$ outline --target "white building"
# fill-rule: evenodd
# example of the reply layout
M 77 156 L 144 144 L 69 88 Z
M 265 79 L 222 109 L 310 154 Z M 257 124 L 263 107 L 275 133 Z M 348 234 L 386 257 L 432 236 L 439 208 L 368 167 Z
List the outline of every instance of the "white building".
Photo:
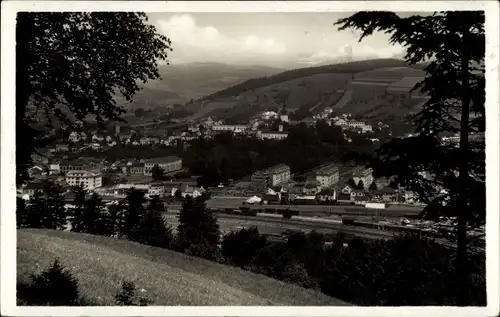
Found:
M 373 174 L 372 176 L 373 171 L 371 168 L 361 169 L 360 169 L 354 172 L 353 175 L 353 180 L 357 186 L 361 182 L 362 182 L 364 189 L 368 189 L 373 182 L 374 181 Z
M 283 114 L 281 115 L 280 116 L 280 120 L 283 122 L 289 122 L 289 118 L 287 114 Z
M 213 125 L 212 128 L 213 131 L 220 132 L 233 132 L 237 131 L 241 133 L 242 132 L 243 132 L 250 128 L 246 125 Z
M 288 137 L 288 133 L 284 132 L 274 131 L 270 132 L 266 132 L 258 131 L 257 133 L 257 137 L 260 139 L 265 140 L 263 139 L 279 140 L 283 140 L 287 138 Z
M 267 120 L 278 117 L 278 114 L 275 112 L 271 111 L 267 111 L 267 112 L 262 113 L 262 119 Z
M 163 169 L 164 172 L 167 173 L 181 170 L 182 168 L 182 160 L 180 157 L 172 156 L 168 156 L 168 157 L 149 159 L 145 161 L 144 166 L 144 174 L 149 176 L 152 172 L 153 167 L 157 165 L 158 166 Z
M 56 163 L 51 163 L 49 166 L 49 174 L 59 174 L 61 172 L 60 165 L 58 162 Z
M 320 182 L 322 188 L 326 188 L 338 183 L 339 179 L 339 168 L 336 166 L 332 164 L 322 167 L 316 171 L 316 180 Z
M 66 173 L 66 183 L 70 185 L 70 186 L 74 186 L 83 185 L 84 188 L 90 190 L 101 187 L 102 185 L 102 176 L 100 173 L 93 171 L 70 171 Z

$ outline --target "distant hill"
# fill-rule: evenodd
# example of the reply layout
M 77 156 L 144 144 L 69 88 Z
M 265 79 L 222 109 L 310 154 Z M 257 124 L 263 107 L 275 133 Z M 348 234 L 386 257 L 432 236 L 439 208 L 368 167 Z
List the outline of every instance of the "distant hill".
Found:
M 201 99 L 206 100 L 211 100 L 215 98 L 228 97 L 235 96 L 243 92 L 299 78 L 320 74 L 331 73 L 354 74 L 381 69 L 400 68 L 406 68 L 410 67 L 402 60 L 392 59 L 378 59 L 374 60 L 359 61 L 339 64 L 302 68 L 290 70 L 270 76 L 249 79 L 245 82 L 222 90 Z
M 399 121 L 406 116 L 409 112 L 414 111 L 422 104 L 422 98 L 406 98 L 405 96 L 416 82 L 424 78 L 424 65 L 408 66 L 402 60 L 386 59 L 364 61 L 297 69 L 270 76 L 252 79 L 242 83 L 217 92 L 189 105 L 188 110 L 193 114 L 188 118 L 195 119 L 211 116 L 216 118 L 233 120 L 246 119 L 253 115 L 266 110 L 278 110 L 285 105 L 288 110 L 307 109 L 314 114 L 327 107 L 331 107 L 338 113 L 349 113 L 368 120 L 377 121 Z
M 161 65 L 159 71 L 163 79 L 153 81 L 148 83 L 147 87 L 151 88 L 169 90 L 178 94 L 186 99 L 195 99 L 215 92 L 240 83 L 252 78 L 272 75 L 283 71 L 283 69 L 261 66 L 236 66 L 218 63 L 187 63 L 189 64 L 169 65 Z
M 283 71 L 283 69 L 264 66 L 236 66 L 219 63 L 187 63 L 189 64 L 167 65 L 159 65 L 159 74 L 163 78 L 138 85 L 143 89 L 134 96 L 134 100 L 131 104 L 126 102 L 121 96 L 117 96 L 117 100 L 119 104 L 124 105 L 126 109 L 133 110 L 137 108 L 164 108 L 176 104 L 184 104 L 190 100 L 199 98 L 240 83 L 252 78 L 272 75 Z
M 125 279 L 133 281 L 139 289 L 143 289 L 156 306 L 197 305 L 219 306 L 230 305 L 261 305 L 338 306 L 349 305 L 319 292 L 306 289 L 233 267 L 163 249 L 151 247 L 133 242 L 100 236 L 60 231 L 37 229 L 22 229 L 17 231 L 17 280 L 26 283 L 31 274 L 38 273 L 56 258 L 75 275 L 79 282 L 81 294 L 96 305 L 113 306 L 115 302 L 114 296 L 119 290 L 121 284 Z

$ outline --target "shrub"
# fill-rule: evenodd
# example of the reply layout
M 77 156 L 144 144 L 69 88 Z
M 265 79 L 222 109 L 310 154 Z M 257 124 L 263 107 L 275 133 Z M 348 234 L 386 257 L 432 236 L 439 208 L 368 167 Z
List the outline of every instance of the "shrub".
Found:
M 123 281 L 120 291 L 115 295 L 116 304 L 120 306 L 146 306 L 153 303 L 146 295 L 136 295 L 136 287 L 134 283 L 130 281 Z
M 77 279 L 72 276 L 72 274 L 61 265 L 57 258 L 52 265 L 38 275 L 31 275 L 32 283 L 30 284 L 18 284 L 17 295 L 20 301 L 28 305 L 43 306 L 41 305 L 60 306 L 70 306 L 79 305 L 80 302 Z
M 321 290 L 328 295 L 336 297 L 358 305 L 400 305 L 407 306 L 430 305 L 454 305 L 456 285 L 453 271 L 455 258 L 453 251 L 431 240 L 407 234 L 397 236 L 387 241 L 381 240 L 368 244 L 358 239 L 353 239 L 347 248 L 342 250 L 331 248 L 336 257 L 330 257 L 325 266 L 321 283 Z M 469 295 L 471 305 L 485 305 L 484 275 L 482 269 L 483 265 L 470 265 L 468 274 L 474 278 L 470 280 Z
M 289 209 L 285 209 L 282 214 L 283 218 L 286 219 L 291 219 L 292 217 L 292 211 Z
M 267 244 L 267 239 L 261 235 L 256 227 L 252 227 L 248 229 L 242 229 L 236 232 L 232 232 L 225 236 L 222 242 L 222 248 L 221 252 L 223 256 L 229 259 L 233 263 L 238 266 L 243 267 L 249 264 L 258 251 L 262 249 Z

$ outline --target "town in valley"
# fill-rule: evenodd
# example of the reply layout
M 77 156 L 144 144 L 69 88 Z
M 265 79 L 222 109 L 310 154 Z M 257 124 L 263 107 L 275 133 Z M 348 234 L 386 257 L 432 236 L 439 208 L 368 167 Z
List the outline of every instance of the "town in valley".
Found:
M 30 306 L 295 305 L 306 306 L 486 306 L 485 250 L 486 238 L 484 11 L 401 13 L 371 11 L 354 13 L 248 13 L 19 12 L 17 17 L 16 136 L 17 306 Z M 434 22 L 440 26 L 462 25 L 442 35 L 420 32 Z M 452 34 L 463 32 L 459 46 Z M 354 31 L 370 34 L 361 40 Z M 441 42 L 431 47 L 422 43 Z

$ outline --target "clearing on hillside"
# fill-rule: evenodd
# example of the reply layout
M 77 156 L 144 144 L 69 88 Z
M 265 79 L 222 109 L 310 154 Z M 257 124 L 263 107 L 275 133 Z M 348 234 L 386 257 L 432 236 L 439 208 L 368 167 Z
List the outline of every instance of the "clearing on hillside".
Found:
M 100 305 L 115 305 L 114 296 L 120 288 L 122 281 L 126 279 L 133 281 L 139 289 L 145 289 L 149 298 L 153 301 L 153 305 L 260 305 L 343 306 L 348 304 L 315 291 L 306 289 L 233 267 L 163 249 L 146 246 L 134 242 L 99 236 L 60 231 L 36 229 L 22 229 L 17 231 L 17 282 L 28 282 L 30 274 L 36 274 L 51 264 L 55 258 L 59 258 L 62 264 L 71 271 L 79 281 L 81 294 L 91 302 Z

